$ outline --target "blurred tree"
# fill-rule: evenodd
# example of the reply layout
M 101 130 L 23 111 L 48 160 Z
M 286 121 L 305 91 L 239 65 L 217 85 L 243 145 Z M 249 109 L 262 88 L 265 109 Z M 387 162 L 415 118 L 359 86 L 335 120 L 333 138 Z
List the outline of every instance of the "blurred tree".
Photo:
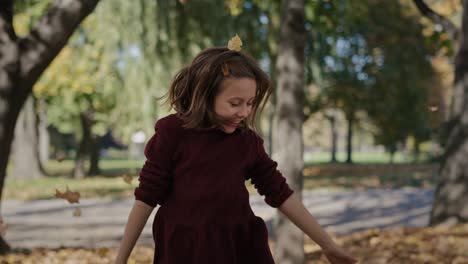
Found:
M 32 96 L 25 101 L 25 107 L 22 108 L 15 127 L 15 133 L 12 148 L 12 168 L 9 173 L 10 177 L 23 179 L 40 177 L 46 173 L 42 164 L 47 158 L 47 134 L 45 121 L 45 117 L 34 110 L 42 103 Z M 48 1 L 41 0 L 24 0 L 22 1 L 16 1 L 14 8 L 15 17 L 13 25 L 18 36 L 23 37 L 27 35 L 47 7 Z
M 298 197 L 302 197 L 303 177 L 303 150 L 302 127 L 304 120 L 303 108 L 304 104 L 304 69 L 306 36 L 304 6 L 304 0 L 283 0 L 282 8 L 278 55 L 276 63 L 278 90 L 277 98 L 278 130 L 276 143 L 278 149 L 273 153 L 278 163 L 289 184 Z M 276 217 L 275 229 L 276 239 L 275 250 L 276 260 L 280 263 L 304 263 L 305 259 L 303 247 L 304 241 L 304 234 L 281 213 Z
M 66 43 L 69 37 L 84 18 L 93 11 L 99 0 L 54 1 L 26 37 L 18 37 L 13 26 L 13 0 L 0 1 L 0 38 L 1 42 L 0 51 L 0 92 L 0 136 L 0 198 L 4 182 L 16 121 L 23 104 L 31 93 L 34 84 L 42 73 Z M 9 250 L 8 244 L 0 237 L 0 253 Z
M 62 133 L 73 133 L 80 138 L 75 158 L 75 166 L 72 173 L 74 178 L 82 178 L 86 175 L 100 175 L 99 163 L 100 141 L 102 137 L 115 122 L 111 117 L 113 111 L 116 107 L 117 95 L 122 89 L 122 84 L 117 67 L 117 55 L 109 52 L 104 52 L 104 41 L 100 39 L 106 34 L 98 21 L 99 14 L 93 14 L 85 20 L 66 46 L 49 67 L 34 88 L 34 93 L 47 103 L 46 112 L 50 123 L 56 127 Z M 85 174 L 84 159 L 90 157 L 90 169 Z M 95 13 L 100 13 L 100 6 Z
M 103 3 L 101 7 L 110 11 L 100 16 L 103 24 L 107 25 L 107 30 L 112 31 L 117 38 L 110 36 L 109 40 L 115 44 L 110 48 L 119 50 L 119 69 L 125 87 L 119 95 L 117 105 L 121 102 L 127 107 L 119 108 L 116 115 L 122 123 L 132 125 L 116 126 L 116 134 L 128 141 L 133 131 L 143 129 L 147 134 L 152 133 L 154 121 L 158 115 L 166 114 L 165 109 L 159 108 L 155 98 L 164 95 L 174 74 L 184 64 L 189 62 L 193 56 L 205 48 L 213 46 L 225 46 L 228 40 L 236 33 L 240 35 L 245 44 L 243 49 L 271 69 L 272 60 L 270 50 L 273 50 L 276 40 L 270 30 L 271 24 L 275 23 L 276 16 L 270 16 L 271 11 L 269 1 L 190 1 L 141 1 L 131 2 L 121 0 Z M 210 12 L 210 16 L 205 15 Z
M 34 96 L 30 95 L 26 101 L 24 106 L 21 110 L 16 123 L 12 148 L 12 168 L 9 173 L 9 177 L 23 179 L 38 178 L 46 174 L 42 162 L 47 159 L 47 153 L 43 149 L 47 147 L 46 143 L 47 135 L 45 120 L 44 116 L 34 111 L 41 102 L 37 100 Z M 30 0 L 24 0 L 22 1 L 17 1 L 14 7 L 15 18 L 13 24 L 17 35 L 22 37 L 27 35 L 47 7 L 48 1 Z
M 430 219 L 430 224 L 434 225 L 443 223 L 452 225 L 457 223 L 468 222 L 468 203 L 466 202 L 468 198 L 468 173 L 465 164 L 467 149 L 467 130 L 468 110 L 467 111 L 468 72 L 468 0 L 461 1 L 463 6 L 461 29 L 458 29 L 450 20 L 434 11 L 423 0 L 414 0 L 414 2 L 423 15 L 431 20 L 440 27 L 442 27 L 454 42 L 456 46 L 454 87 L 448 119 L 444 128 L 444 132 L 447 136 L 444 145 L 444 152 L 441 162 L 440 173 Z
M 29 96 L 22 109 L 16 123 L 14 139 L 12 149 L 12 168 L 8 176 L 14 179 L 36 179 L 42 177 L 45 171 L 44 170 L 40 159 L 39 146 L 38 120 L 35 109 L 36 100 L 33 96 Z
M 431 83 L 438 82 L 429 58 L 435 55 L 437 49 L 435 43 L 423 35 L 423 27 L 418 17 L 406 10 L 411 10 L 405 3 L 384 6 L 375 6 L 370 16 L 374 22 L 380 24 L 369 44 L 375 47 L 373 54 L 378 63 L 373 66 L 377 69 L 369 69 L 368 74 L 374 80 L 371 101 L 368 107 L 368 112 L 372 120 L 378 129 L 375 133 L 376 143 L 383 145 L 391 155 L 391 163 L 399 142 L 402 146 L 411 135 L 417 143 L 429 140 L 433 131 L 430 126 L 430 105 L 429 98 Z M 399 21 L 392 21 L 384 16 L 394 17 Z M 402 23 L 398 27 L 396 23 Z
M 374 131 L 376 143 L 384 145 L 390 153 L 395 152 L 397 142 L 404 142 L 408 136 L 418 137 L 419 141 L 428 140 L 432 130 L 427 126 L 430 117 L 429 110 L 428 87 L 430 83 L 435 81 L 429 57 L 436 52 L 436 40 L 427 39 L 422 35 L 423 29 L 418 17 L 408 12 L 403 2 L 385 1 L 360 2 L 340 1 L 315 1 L 316 5 L 305 9 L 310 27 L 316 29 L 313 33 L 313 42 L 309 43 L 311 58 L 307 63 L 307 80 L 316 82 L 321 89 L 321 94 L 314 99 L 309 98 L 308 113 L 311 114 L 321 109 L 337 108 L 342 110 L 348 122 L 347 143 L 347 163 L 352 162 L 352 144 L 353 127 L 360 122 L 355 114 L 361 111 L 365 113 L 379 130 Z

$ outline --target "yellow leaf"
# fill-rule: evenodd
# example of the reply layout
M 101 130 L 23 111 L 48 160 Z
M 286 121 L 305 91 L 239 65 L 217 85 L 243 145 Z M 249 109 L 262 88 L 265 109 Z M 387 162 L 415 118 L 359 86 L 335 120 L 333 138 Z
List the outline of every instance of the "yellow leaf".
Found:
M 237 52 L 241 51 L 242 41 L 238 35 L 236 34 L 230 41 L 229 39 L 228 45 L 228 49 L 230 50 L 239 51 Z
M 98 249 L 98 254 L 101 258 L 106 256 L 108 254 L 109 250 L 110 249 L 106 247 L 102 247 Z
M 243 0 L 229 0 L 225 2 L 225 5 L 229 11 L 232 17 L 233 16 L 237 16 L 242 12 Z
M 70 203 L 79 203 L 80 193 L 71 191 L 70 190 L 67 185 L 66 190 L 66 191 L 62 193 L 57 188 L 56 191 L 55 197 L 67 200 Z
M 130 176 L 126 174 L 125 173 L 122 177 L 122 178 L 124 181 L 125 182 L 130 185 L 131 185 L 131 182 L 133 178 Z

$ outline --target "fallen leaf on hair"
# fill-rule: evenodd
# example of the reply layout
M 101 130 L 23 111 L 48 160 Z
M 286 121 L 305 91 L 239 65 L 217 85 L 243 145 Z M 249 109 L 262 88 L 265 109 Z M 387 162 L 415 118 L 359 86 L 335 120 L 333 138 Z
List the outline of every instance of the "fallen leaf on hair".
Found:
M 80 193 L 78 192 L 74 192 L 69 189 L 67 185 L 65 192 L 60 192 L 57 188 L 56 191 L 55 197 L 67 200 L 70 203 L 79 203 Z
M 73 212 L 73 216 L 76 217 L 80 217 L 82 213 L 81 214 L 81 209 L 80 208 L 76 208 Z
M 130 185 L 131 185 L 131 183 L 132 179 L 134 178 L 126 174 L 125 173 L 122 177 L 122 178 L 124 181 L 125 182 Z
M 230 41 L 229 39 L 228 45 L 228 49 L 236 51 L 241 51 L 242 41 L 238 35 L 236 34 Z

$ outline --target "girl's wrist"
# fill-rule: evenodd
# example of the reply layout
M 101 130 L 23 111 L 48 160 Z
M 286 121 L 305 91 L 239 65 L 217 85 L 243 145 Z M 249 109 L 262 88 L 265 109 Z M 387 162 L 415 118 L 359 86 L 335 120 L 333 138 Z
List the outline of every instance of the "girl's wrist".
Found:
M 320 246 L 323 250 L 324 251 L 332 251 L 338 247 L 338 246 L 334 241 L 330 239 L 330 240 L 323 242 Z

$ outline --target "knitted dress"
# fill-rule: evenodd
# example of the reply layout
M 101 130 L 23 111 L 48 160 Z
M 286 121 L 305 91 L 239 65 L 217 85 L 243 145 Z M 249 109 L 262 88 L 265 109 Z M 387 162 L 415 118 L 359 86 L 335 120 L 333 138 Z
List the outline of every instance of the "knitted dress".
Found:
M 258 193 L 265 196 L 265 202 L 275 208 L 279 207 L 293 192 L 277 168 L 277 163 L 271 160 L 263 148 L 263 140 L 252 130 L 237 128 L 231 135 L 219 129 L 199 130 L 182 128 L 183 122 L 175 113 L 156 122 L 154 135 L 150 138 L 145 147 L 146 161 L 139 174 L 139 185 L 135 190 L 135 198 L 153 207 L 160 205 L 153 223 L 153 235 L 155 243 L 154 263 L 163 264 L 205 264 L 209 263 L 232 264 L 265 264 L 274 263 L 268 244 L 268 237 L 265 222 L 254 214 L 249 203 L 249 194 L 245 185 L 245 180 L 251 180 Z

